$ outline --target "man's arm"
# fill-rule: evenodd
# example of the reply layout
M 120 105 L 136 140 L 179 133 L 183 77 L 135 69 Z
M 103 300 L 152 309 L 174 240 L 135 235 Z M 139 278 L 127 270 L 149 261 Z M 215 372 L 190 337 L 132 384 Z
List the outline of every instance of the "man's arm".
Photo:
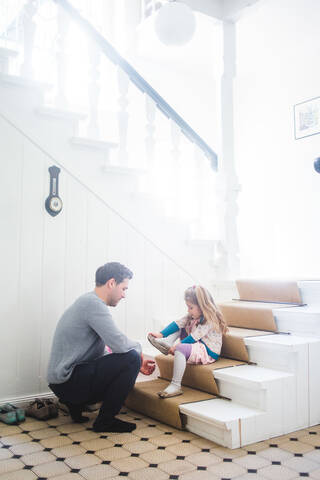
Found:
M 101 301 L 101 304 L 96 302 L 88 308 L 87 316 L 88 323 L 90 326 L 104 342 L 104 343 L 110 347 L 113 353 L 125 353 L 130 350 L 134 349 L 141 353 L 141 345 L 137 342 L 129 339 L 116 325 L 107 307 Z

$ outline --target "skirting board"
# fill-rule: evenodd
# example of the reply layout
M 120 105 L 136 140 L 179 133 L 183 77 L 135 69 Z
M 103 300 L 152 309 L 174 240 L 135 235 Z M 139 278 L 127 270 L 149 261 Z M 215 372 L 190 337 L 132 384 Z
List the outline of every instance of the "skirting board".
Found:
M 17 406 L 23 407 L 28 404 L 35 400 L 36 398 L 41 399 L 57 399 L 57 397 L 53 394 L 54 393 L 49 391 L 44 393 L 25 396 L 7 398 L 0 400 L 0 405 L 2 405 L 6 403 L 11 403 Z

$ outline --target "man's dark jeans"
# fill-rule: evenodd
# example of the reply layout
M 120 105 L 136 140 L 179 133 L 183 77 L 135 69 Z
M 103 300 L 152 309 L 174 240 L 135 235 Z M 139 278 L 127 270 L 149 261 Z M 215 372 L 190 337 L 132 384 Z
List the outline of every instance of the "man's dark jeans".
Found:
M 67 402 L 79 406 L 84 404 L 95 403 L 99 401 L 103 402 L 97 419 L 99 422 L 108 423 L 120 410 L 127 396 L 133 387 L 135 383 L 141 364 L 141 358 L 139 354 L 135 349 L 125 353 L 119 353 L 109 354 L 92 361 L 80 364 L 75 367 L 71 376 L 67 382 L 60 384 L 50 384 L 49 386 L 62 402 Z

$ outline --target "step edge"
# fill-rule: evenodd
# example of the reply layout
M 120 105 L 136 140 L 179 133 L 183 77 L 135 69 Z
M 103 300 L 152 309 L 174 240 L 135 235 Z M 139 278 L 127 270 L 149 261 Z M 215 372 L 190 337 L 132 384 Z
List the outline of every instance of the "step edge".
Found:
M 31 88 L 42 90 L 48 90 L 52 88 L 52 85 L 40 82 L 20 76 L 7 74 L 4 73 L 0 73 L 0 82 L 16 87 L 20 87 Z
M 188 405 L 194 405 L 197 403 L 203 403 L 201 402 L 196 402 L 192 404 L 183 404 L 179 406 L 179 410 L 185 415 L 199 420 L 204 421 L 209 424 L 218 426 L 225 425 L 229 425 L 234 422 L 240 420 L 257 416 L 260 416 L 266 414 L 265 410 L 255 409 L 241 404 L 236 402 L 219 399 L 212 399 L 212 401 L 216 401 L 225 402 L 232 405 L 233 407 L 244 408 L 249 411 L 241 416 L 237 415 L 233 419 L 223 420 L 211 418 L 199 412 L 192 411 L 188 410 Z
M 61 109 L 49 106 L 44 106 L 42 107 L 38 107 L 34 110 L 36 114 L 47 116 L 59 118 L 63 118 L 73 120 L 81 120 L 87 118 L 87 115 L 83 113 L 74 111 Z
M 118 147 L 118 143 L 111 141 L 107 141 L 97 140 L 83 137 L 79 137 L 75 136 L 70 138 L 70 143 L 74 146 L 86 148 L 91 149 L 103 150 L 106 151 L 112 148 L 116 148 Z

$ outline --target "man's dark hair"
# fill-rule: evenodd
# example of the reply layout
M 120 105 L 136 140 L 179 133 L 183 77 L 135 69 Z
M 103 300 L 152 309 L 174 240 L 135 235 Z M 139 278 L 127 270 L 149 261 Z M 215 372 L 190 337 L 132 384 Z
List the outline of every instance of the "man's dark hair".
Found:
M 133 276 L 133 272 L 126 267 L 118 262 L 109 262 L 102 266 L 97 269 L 95 276 L 96 287 L 103 286 L 110 279 L 114 278 L 117 284 L 121 283 L 125 278 L 131 279 Z

